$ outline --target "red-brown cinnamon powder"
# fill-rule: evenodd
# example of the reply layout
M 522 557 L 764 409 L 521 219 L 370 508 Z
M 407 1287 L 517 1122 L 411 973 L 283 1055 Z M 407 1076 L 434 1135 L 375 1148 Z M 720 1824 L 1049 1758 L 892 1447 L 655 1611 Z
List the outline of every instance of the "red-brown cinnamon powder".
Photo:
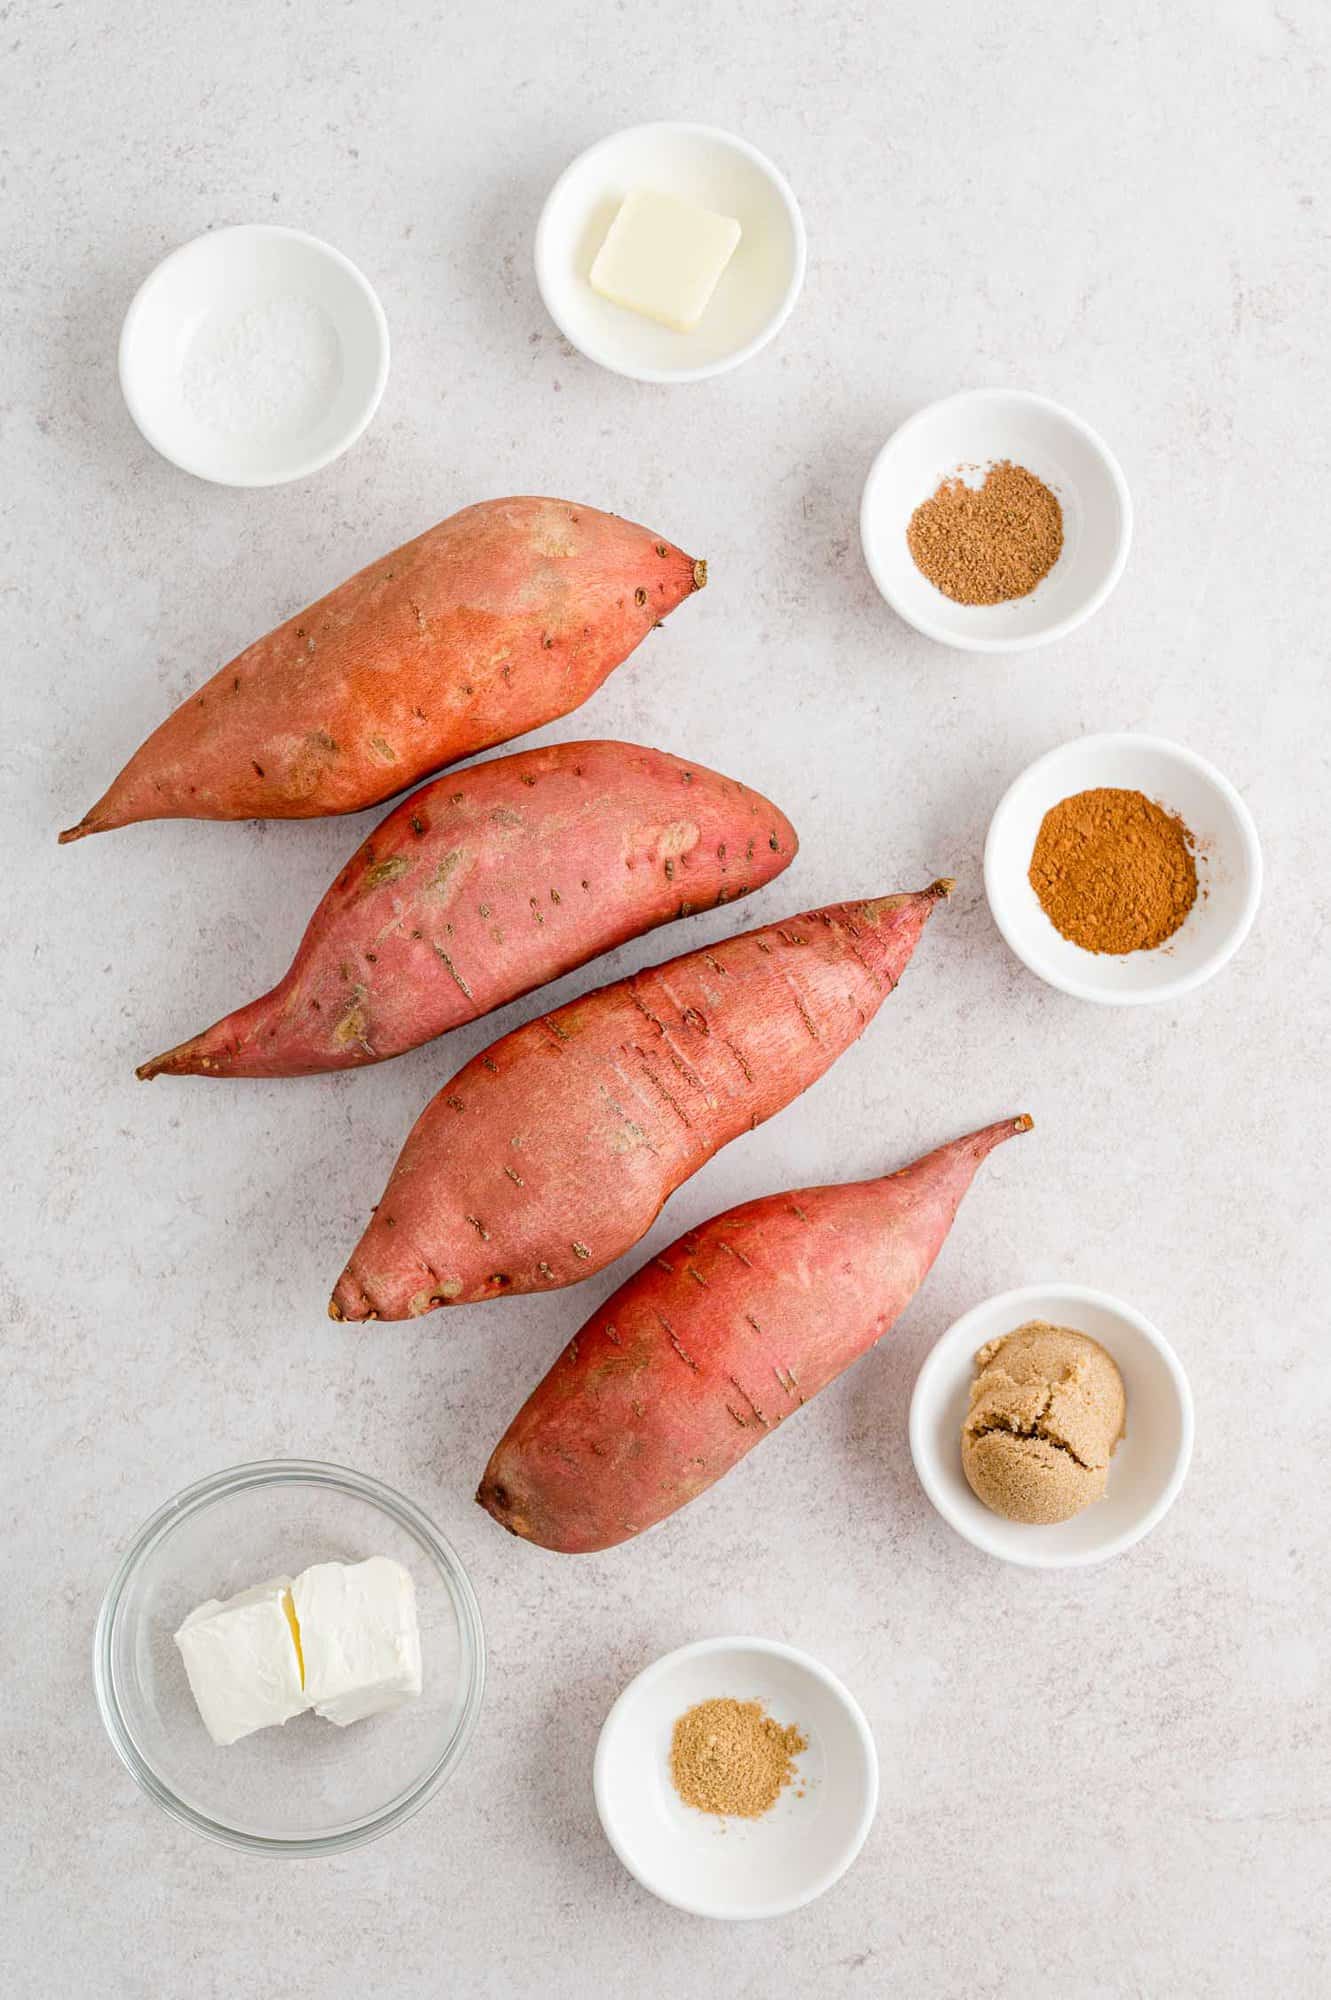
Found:
M 1032 856 L 1028 877 L 1044 910 L 1063 937 L 1094 953 L 1123 954 L 1157 947 L 1180 928 L 1198 896 L 1193 835 L 1178 816 L 1134 789 L 1096 788 L 1067 797 L 1044 815 Z

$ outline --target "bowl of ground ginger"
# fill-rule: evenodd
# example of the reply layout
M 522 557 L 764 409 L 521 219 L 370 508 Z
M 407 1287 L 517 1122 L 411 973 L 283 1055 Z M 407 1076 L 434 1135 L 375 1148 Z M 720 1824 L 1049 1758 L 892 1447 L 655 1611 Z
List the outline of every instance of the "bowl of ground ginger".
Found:
M 1122 470 L 1102 438 L 1076 415 L 1046 398 L 1017 390 L 976 390 L 952 396 L 923 408 L 899 427 L 880 451 L 866 480 L 861 507 L 861 537 L 867 565 L 881 594 L 901 617 L 926 636 L 955 648 L 992 653 L 1028 649 L 1068 634 L 1102 605 L 1122 574 L 1131 541 L 1132 507 Z
M 1161 738 L 1125 733 L 1090 736 L 1062 745 L 1031 764 L 1008 788 L 991 820 L 985 848 L 984 884 L 995 924 L 1015 954 L 1041 979 L 1071 996 L 1114 1006 L 1173 1000 L 1212 977 L 1237 951 L 1251 927 L 1261 894 L 1262 864 L 1259 842 L 1249 810 L 1229 780 L 1195 752 Z
M 625 1868 L 660 1899 L 699 1916 L 743 1920 L 784 1914 L 812 1901 L 839 1880 L 863 1846 L 876 1809 L 879 1773 L 872 1734 L 857 1702 L 837 1677 L 810 1656 L 778 1641 L 724 1637 L 689 1644 L 649 1665 L 619 1696 L 603 1725 L 594 1764 L 594 1796 L 606 1837 Z

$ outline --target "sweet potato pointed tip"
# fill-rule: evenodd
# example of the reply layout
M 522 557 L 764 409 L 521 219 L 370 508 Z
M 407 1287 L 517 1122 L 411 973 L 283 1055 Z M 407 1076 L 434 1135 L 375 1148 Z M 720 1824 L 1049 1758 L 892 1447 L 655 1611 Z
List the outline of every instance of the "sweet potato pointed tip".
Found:
M 936 900 L 948 899 L 956 887 L 956 878 L 937 878 L 925 893 Z
M 199 1053 L 199 1037 L 173 1047 L 137 1066 L 134 1074 L 140 1080 L 149 1081 L 160 1075 L 210 1074 L 214 1067 L 208 1058 Z
M 943 1154 L 952 1149 L 967 1163 L 967 1176 L 974 1173 L 993 1152 L 1012 1138 L 1028 1132 L 1033 1128 L 1034 1121 L 1029 1114 L 1025 1113 L 995 1121 L 966 1135 L 939 1150 Z
M 58 832 L 58 844 L 67 844 L 81 839 L 99 830 L 97 826 L 87 816 L 73 826 Z
M 971 1145 L 977 1149 L 976 1159 L 983 1159 L 996 1147 L 1012 1137 L 1026 1133 L 1033 1128 L 1034 1121 L 1030 1114 L 1024 1113 L 995 1122 L 973 1133 L 958 1143 L 964 1146 Z
M 693 589 L 700 590 L 706 586 L 708 579 L 708 564 L 706 559 L 696 559 L 693 564 Z

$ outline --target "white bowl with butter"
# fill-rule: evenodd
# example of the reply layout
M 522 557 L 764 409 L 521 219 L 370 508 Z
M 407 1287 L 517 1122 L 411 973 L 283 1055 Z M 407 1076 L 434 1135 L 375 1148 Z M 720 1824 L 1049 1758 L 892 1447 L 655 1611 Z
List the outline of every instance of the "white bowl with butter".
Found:
M 410 1817 L 437 1792 L 463 1756 L 479 1716 L 486 1655 L 479 1611 L 469 1580 L 448 1543 L 414 1504 L 364 1474 L 302 1460 L 244 1465 L 203 1480 L 164 1506 L 136 1536 L 107 1590 L 94 1637 L 94 1677 L 100 1710 L 113 1746 L 138 1783 L 166 1812 L 213 1839 L 255 1851 L 290 1856 L 326 1854 L 363 1843 Z M 311 1652 L 293 1666 L 292 1615 Z
M 806 264 L 806 234 L 794 193 L 778 169 L 749 143 L 716 127 L 663 121 L 616 132 L 585 151 L 560 176 L 544 205 L 535 236 L 535 270 L 542 297 L 559 330 L 584 356 L 621 375 L 652 383 L 694 382 L 734 368 L 760 351 L 784 324 L 800 292 Z M 686 211 L 620 216 L 627 199 L 658 196 L 704 213 L 689 231 Z M 615 244 L 626 224 L 636 225 L 627 243 Z M 637 297 L 641 309 L 616 301 Z M 708 286 L 718 260 L 721 274 Z

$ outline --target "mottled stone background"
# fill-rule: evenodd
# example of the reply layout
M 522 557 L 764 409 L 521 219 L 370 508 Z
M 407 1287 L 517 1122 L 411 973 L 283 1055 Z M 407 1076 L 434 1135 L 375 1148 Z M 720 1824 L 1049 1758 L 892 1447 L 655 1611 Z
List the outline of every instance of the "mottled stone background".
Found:
M 16 1996 L 583 1996 L 1314 1996 L 1328 1991 L 1328 1418 L 1325 1179 L 1328 641 L 1328 10 L 1321 0 L 823 4 L 233 4 L 21 3 L 1 7 L 4 1011 L 6 1057 L 0 1988 Z M 470 1499 L 489 1442 L 616 1271 L 569 1293 L 356 1333 L 324 1319 L 325 1295 L 418 1107 L 450 1070 L 537 1001 L 373 1074 L 266 1086 L 133 1081 L 132 1064 L 269 984 L 362 823 L 139 828 L 57 853 L 54 840 L 167 708 L 232 652 L 374 555 L 466 502 L 511 491 L 555 492 L 640 517 L 711 560 L 713 581 L 561 733 L 637 736 L 744 775 L 790 809 L 804 852 L 746 918 L 956 873 L 960 888 L 877 1026 L 799 1106 L 729 1150 L 677 1196 L 650 1241 L 769 1187 L 873 1172 L 993 1116 L 1030 1108 L 1038 1131 L 985 1170 L 926 1290 L 884 1345 L 724 1485 L 636 1547 L 564 1562 L 503 1538 Z M 492 1642 L 490 1698 L 470 1759 L 438 1803 L 405 1830 L 338 1862 L 284 1866 L 208 1847 L 141 1798 L 102 1738 L 87 1669 L 98 1597 L 127 1538 L 164 1497 L 210 1469 L 274 1452 L 328 1456 L 385 1477 L 434 1513 L 472 1568 Z M 988 1562 L 934 1517 L 910 1468 L 904 1412 L 917 1363 L 940 1328 L 992 1290 L 1053 1275 L 1121 1292 L 1168 1330 L 1195 1384 L 1198 1451 L 1181 1503 L 1147 1543 L 1106 1569 L 1042 1578 Z M 640 1892 L 601 1839 L 588 1782 L 597 1725 L 624 1679 L 669 1645 L 738 1629 L 813 1647 L 865 1703 L 883 1758 L 882 1810 L 857 1869 L 817 1907 L 737 1931 L 682 1917 Z M 1220 979 L 1175 1008 L 1097 1011 L 1036 984 L 1003 948 L 981 895 L 980 848 L 992 804 L 1030 757 L 1076 732 L 1127 726 L 1168 733 L 1216 760 L 1248 797 L 1266 846 L 1267 896 L 1250 943 Z M 855 530 L 860 484 L 879 442 L 916 405 L 965 385 L 1023 384 L 1070 403 L 1113 441 L 1135 495 L 1138 535 L 1123 585 L 1097 620 L 1054 650 L 995 661 L 941 651 L 895 622 L 865 574 Z M 804 300 L 776 345 L 737 375 L 669 393 L 605 375 L 562 346 L 535 294 L 529 247 L 542 194 L 571 155 L 607 130 L 662 114 L 734 127 L 778 159 L 805 205 L 811 257 Z M 210 226 L 258 217 L 304 227 L 341 245 L 380 289 L 393 332 L 393 371 L 376 424 L 340 464 L 285 491 L 229 492 L 180 475 L 139 440 L 116 387 L 118 323 L 138 282 L 166 250 Z M 675 936 L 693 946 L 733 927 L 724 911 Z M 616 954 L 610 972 L 660 956 L 659 939 Z

